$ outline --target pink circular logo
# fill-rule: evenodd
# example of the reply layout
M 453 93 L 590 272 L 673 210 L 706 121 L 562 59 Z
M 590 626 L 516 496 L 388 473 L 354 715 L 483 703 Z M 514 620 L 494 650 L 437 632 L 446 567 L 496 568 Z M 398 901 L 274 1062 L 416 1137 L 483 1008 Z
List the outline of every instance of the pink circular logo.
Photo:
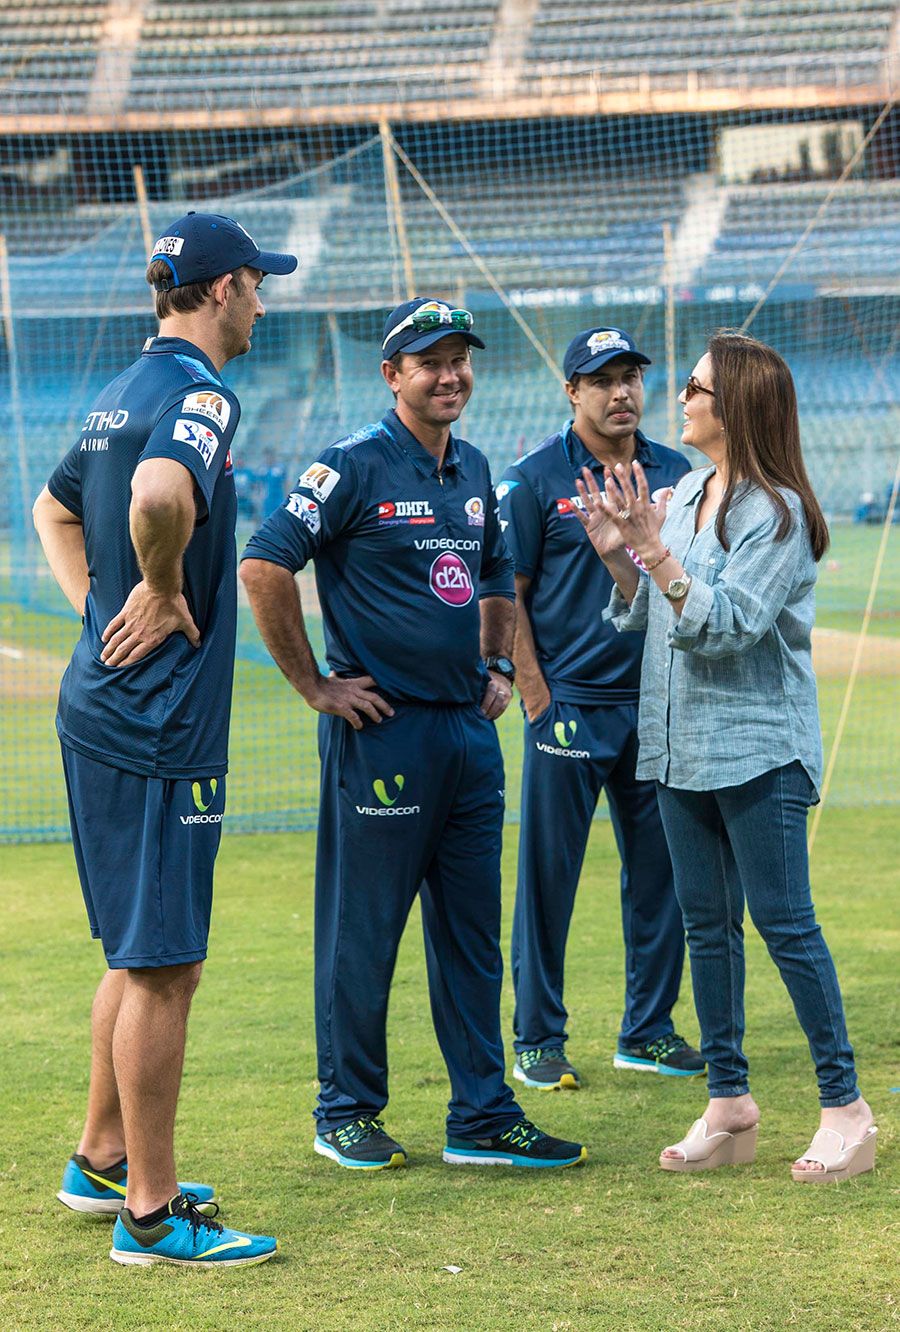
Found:
M 437 557 L 431 565 L 429 582 L 432 590 L 445 604 L 457 607 L 464 606 L 470 602 L 474 594 L 474 588 L 468 567 L 460 557 L 453 553 L 445 552 Z

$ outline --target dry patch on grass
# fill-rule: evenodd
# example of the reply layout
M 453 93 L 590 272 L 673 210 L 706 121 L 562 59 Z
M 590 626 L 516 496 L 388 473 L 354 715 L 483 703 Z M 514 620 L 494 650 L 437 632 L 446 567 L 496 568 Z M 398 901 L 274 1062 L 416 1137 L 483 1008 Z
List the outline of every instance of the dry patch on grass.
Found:
M 849 675 L 857 650 L 860 635 L 852 632 L 828 629 L 814 629 L 813 634 L 813 660 L 817 675 L 822 678 L 840 678 Z M 870 636 L 864 641 L 859 669 L 859 673 L 866 676 L 897 677 L 900 673 L 900 638 Z
M 24 649 L 8 644 L 0 643 L 0 697 L 11 699 L 38 699 L 55 698 L 58 693 L 60 680 L 69 660 L 38 649 Z

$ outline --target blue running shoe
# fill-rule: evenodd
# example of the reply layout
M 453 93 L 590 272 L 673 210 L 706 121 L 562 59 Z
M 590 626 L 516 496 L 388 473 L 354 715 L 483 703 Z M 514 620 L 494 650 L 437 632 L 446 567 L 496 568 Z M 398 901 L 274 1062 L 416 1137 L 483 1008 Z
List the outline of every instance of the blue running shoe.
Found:
M 317 1136 L 314 1141 L 314 1151 L 333 1160 L 343 1167 L 377 1170 L 403 1166 L 407 1159 L 406 1153 L 400 1144 L 386 1133 L 381 1120 L 370 1116 L 364 1116 L 333 1131 Z
M 95 1170 L 86 1157 L 75 1153 L 67 1163 L 61 1187 L 56 1197 L 70 1209 L 80 1212 L 98 1214 L 119 1214 L 124 1206 L 127 1182 L 127 1163 L 125 1159 L 103 1170 Z M 198 1183 L 179 1183 L 179 1189 L 194 1196 L 198 1210 L 213 1215 L 217 1211 L 214 1188 Z
M 261 1263 L 273 1257 L 278 1248 L 275 1237 L 249 1235 L 227 1228 L 217 1221 L 199 1212 L 191 1195 L 181 1193 L 169 1201 L 169 1215 L 154 1226 L 138 1226 L 128 1209 L 123 1207 L 115 1223 L 110 1258 L 123 1265 L 148 1265 L 160 1263 L 197 1267 L 228 1267 Z
M 580 1144 L 558 1139 L 545 1134 L 524 1117 L 502 1132 L 490 1138 L 467 1139 L 448 1136 L 443 1155 L 443 1162 L 459 1165 L 489 1165 L 540 1168 L 563 1168 L 579 1165 L 587 1159 L 587 1149 Z
M 683 1037 L 673 1033 L 642 1046 L 619 1046 L 613 1060 L 614 1068 L 621 1071 L 645 1072 L 681 1078 L 696 1078 L 704 1076 L 706 1072 L 705 1062 L 701 1054 L 687 1043 Z

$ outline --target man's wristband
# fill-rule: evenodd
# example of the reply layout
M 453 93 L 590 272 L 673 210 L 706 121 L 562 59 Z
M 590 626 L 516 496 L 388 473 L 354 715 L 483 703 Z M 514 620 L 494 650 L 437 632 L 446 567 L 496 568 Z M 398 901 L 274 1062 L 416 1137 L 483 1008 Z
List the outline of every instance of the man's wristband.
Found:
M 670 549 L 666 548 L 661 556 L 654 562 L 649 564 L 644 561 L 644 566 L 647 572 L 650 573 L 662 564 L 667 559 L 671 557 L 671 553 Z

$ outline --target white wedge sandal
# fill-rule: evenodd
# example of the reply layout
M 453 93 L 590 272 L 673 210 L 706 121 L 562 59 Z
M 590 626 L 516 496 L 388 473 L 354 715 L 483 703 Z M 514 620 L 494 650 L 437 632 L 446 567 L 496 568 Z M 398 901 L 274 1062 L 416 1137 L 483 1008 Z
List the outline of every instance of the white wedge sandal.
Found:
M 844 1137 L 838 1131 L 828 1128 L 820 1128 L 814 1136 L 808 1150 L 799 1158 L 818 1162 L 825 1168 L 820 1171 L 812 1171 L 792 1166 L 793 1181 L 805 1183 L 839 1182 L 874 1169 L 877 1127 L 873 1125 L 861 1140 L 848 1146 Z
M 754 1162 L 758 1132 L 758 1125 L 736 1133 L 722 1131 L 711 1133 L 704 1117 L 695 1121 L 685 1138 L 666 1150 L 676 1150 L 683 1154 L 680 1158 L 660 1156 L 659 1163 L 663 1170 L 686 1172 L 714 1169 L 726 1165 L 748 1164 Z

